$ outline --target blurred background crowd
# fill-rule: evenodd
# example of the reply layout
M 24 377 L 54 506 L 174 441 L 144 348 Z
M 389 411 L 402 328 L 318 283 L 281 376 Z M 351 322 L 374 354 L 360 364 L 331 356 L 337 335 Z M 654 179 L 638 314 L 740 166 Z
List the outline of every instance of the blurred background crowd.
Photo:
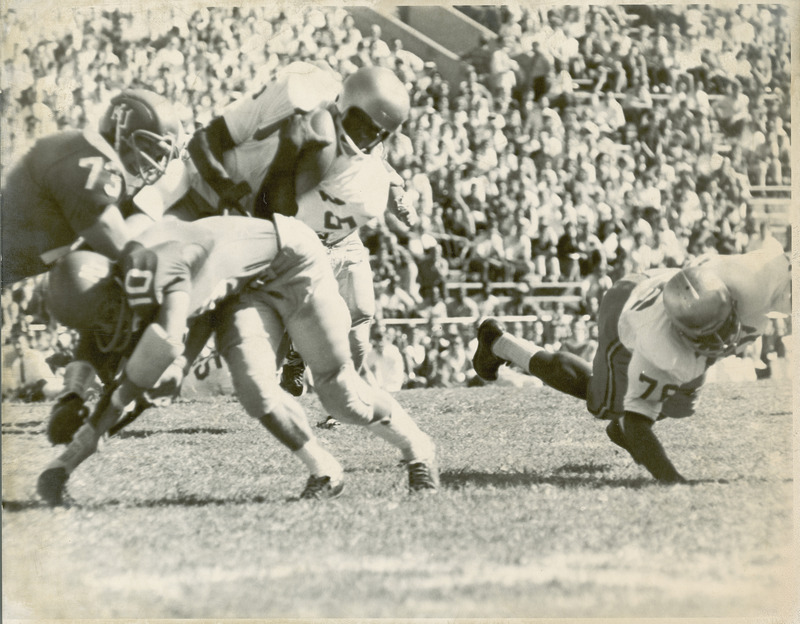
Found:
M 413 110 L 402 134 L 388 141 L 387 158 L 403 177 L 421 220 L 411 229 L 391 217 L 361 233 L 373 257 L 378 308 L 370 366 L 387 388 L 477 384 L 470 367 L 476 319 L 485 315 L 505 316 L 515 333 L 554 349 L 568 348 L 589 358 L 594 351 L 598 302 L 614 280 L 628 272 L 680 265 L 700 253 L 738 253 L 757 248 L 775 233 L 786 247 L 785 233 L 767 220 L 766 198 L 787 194 L 790 181 L 790 23 L 786 8 L 778 5 L 650 5 L 646 6 L 463 7 L 465 13 L 494 31 L 464 56 L 464 76 L 456 85 L 443 79 L 436 66 L 405 49 L 400 39 L 385 40 L 378 25 L 362 34 L 345 8 L 310 8 L 282 11 L 271 7 L 191 9 L 176 7 L 132 12 L 94 8 L 53 10 L 45 38 L 26 13 L 5 12 L 5 29 L 17 35 L 4 41 L 2 167 L 20 157 L 40 135 L 97 122 L 111 96 L 125 87 L 145 86 L 175 102 L 188 131 L 208 122 L 226 105 L 296 59 L 325 63 L 344 76 L 364 65 L 388 65 L 409 85 Z M 29 372 L 45 366 L 56 372 L 68 360 L 73 335 L 50 320 L 41 300 L 41 276 L 2 292 L 3 360 Z M 778 318 L 759 358 L 766 363 L 780 353 L 788 324 Z M 37 389 L 23 383 L 15 394 L 36 399 Z

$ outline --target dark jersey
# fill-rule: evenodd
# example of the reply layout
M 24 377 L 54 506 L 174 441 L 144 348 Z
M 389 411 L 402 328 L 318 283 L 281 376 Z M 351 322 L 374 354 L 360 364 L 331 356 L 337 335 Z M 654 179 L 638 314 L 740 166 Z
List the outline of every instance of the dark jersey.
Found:
M 33 147 L 9 172 L 2 196 L 2 226 L 3 286 L 46 271 L 49 263 L 48 253 L 74 243 L 80 233 L 94 224 L 109 204 L 117 204 L 124 195 L 125 185 L 119 162 L 110 146 L 99 135 L 78 131 L 65 131 L 41 138 Z

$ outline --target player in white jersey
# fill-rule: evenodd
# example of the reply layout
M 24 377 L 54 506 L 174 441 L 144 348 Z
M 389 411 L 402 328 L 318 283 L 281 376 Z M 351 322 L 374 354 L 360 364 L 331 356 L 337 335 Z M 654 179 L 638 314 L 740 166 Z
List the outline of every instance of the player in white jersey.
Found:
M 65 451 L 41 473 L 38 492 L 49 504 L 60 504 L 69 474 L 95 451 L 101 436 L 117 427 L 142 393 L 156 384 L 183 357 L 190 361 L 200 348 L 184 355 L 184 338 L 189 322 L 219 305 L 231 305 L 235 312 L 221 315 L 230 322 L 217 330 L 221 353 L 226 359 L 239 400 L 245 408 L 312 470 L 302 498 L 334 497 L 343 489 L 342 466 L 313 439 L 303 409 L 277 385 L 275 352 L 287 332 L 317 378 L 317 392 L 323 405 L 344 422 L 361 425 L 399 449 L 408 465 L 409 487 L 412 491 L 436 491 L 435 445 L 391 396 L 368 385 L 355 371 L 348 349 L 349 318 L 322 245 L 312 230 L 296 220 L 275 214 L 272 220 L 255 220 L 244 217 L 211 217 L 194 222 L 163 222 L 149 229 L 127 247 L 117 265 L 93 252 L 76 252 L 65 257 L 49 272 L 49 306 L 58 320 L 71 327 L 92 329 L 102 338 L 109 357 L 124 362 L 120 379 L 98 404 L 92 417 L 78 429 Z M 240 342 L 232 326 L 243 317 L 248 327 L 259 327 L 258 340 Z M 263 368 L 254 376 L 248 349 L 256 353 Z M 243 289 L 249 294 L 242 305 L 237 293 Z M 258 309 L 249 303 L 250 297 L 257 301 Z
M 685 482 L 668 457 L 651 427 L 658 419 L 692 416 L 697 395 L 709 367 L 718 359 L 740 352 L 766 330 L 770 311 L 790 312 L 790 263 L 779 245 L 746 254 L 700 257 L 681 269 L 666 269 L 622 278 L 605 295 L 598 314 L 599 346 L 592 364 L 564 351 L 552 353 L 506 332 L 496 319 L 486 319 L 478 328 L 478 346 L 472 364 L 482 379 L 495 381 L 500 365 L 511 361 L 554 388 L 586 401 L 588 410 L 597 418 L 611 420 L 606 430 L 610 440 L 625 449 L 661 483 Z
M 262 218 L 277 213 L 294 216 L 310 226 L 329 249 L 330 260 L 352 319 L 351 348 L 357 369 L 361 367 L 369 342 L 369 326 L 375 311 L 373 283 L 368 253 L 357 234 L 360 227 L 382 216 L 388 206 L 408 224 L 415 220 L 414 210 L 398 199 L 404 181 L 384 160 L 382 142 L 400 127 L 408 115 L 410 103 L 406 87 L 390 70 L 378 67 L 361 68 L 342 82 L 337 74 L 300 61 L 287 66 L 272 82 L 226 107 L 220 116 L 196 132 L 188 148 L 198 172 L 192 186 L 210 202 Z M 284 386 L 295 395 L 302 393 L 302 362 L 295 362 Z

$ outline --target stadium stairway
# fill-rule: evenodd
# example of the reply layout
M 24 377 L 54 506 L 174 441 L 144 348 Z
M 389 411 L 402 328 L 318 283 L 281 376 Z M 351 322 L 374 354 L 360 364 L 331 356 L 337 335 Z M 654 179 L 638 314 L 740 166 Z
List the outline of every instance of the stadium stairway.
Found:
M 463 79 L 465 65 L 460 58 L 479 45 L 482 37 L 493 38 L 496 34 L 452 7 L 442 6 L 394 6 L 378 4 L 374 7 L 360 6 L 346 7 L 362 35 L 369 36 L 372 25 L 378 25 L 381 29 L 381 37 L 385 42 L 400 38 L 405 49 L 428 62 L 434 62 L 441 76 L 454 87 Z

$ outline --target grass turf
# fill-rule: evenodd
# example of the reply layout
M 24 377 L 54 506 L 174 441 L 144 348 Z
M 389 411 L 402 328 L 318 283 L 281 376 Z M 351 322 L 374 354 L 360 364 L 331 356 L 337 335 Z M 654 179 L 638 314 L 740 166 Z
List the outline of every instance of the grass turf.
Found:
M 3 405 L 3 610 L 6 618 L 126 618 L 431 617 L 443 618 L 580 617 L 781 617 L 789 608 L 795 560 L 791 544 L 793 512 L 791 387 L 785 382 L 767 381 L 749 384 L 708 386 L 701 398 L 698 417 L 658 423 L 656 430 L 679 470 L 693 483 L 661 487 L 606 437 L 603 422 L 594 421 L 578 401 L 544 388 L 491 387 L 468 389 L 403 391 L 397 397 L 439 445 L 443 488 L 436 498 L 409 497 L 395 450 L 355 426 L 314 431 L 345 466 L 347 485 L 340 500 L 319 502 L 287 502 L 301 492 L 306 476 L 301 465 L 229 399 L 189 402 L 149 411 L 78 469 L 69 482 L 72 508 L 51 510 L 39 504 L 34 490 L 37 473 L 57 452 L 47 444 L 43 431 L 49 405 Z M 313 423 L 326 417 L 314 396 L 301 398 Z

